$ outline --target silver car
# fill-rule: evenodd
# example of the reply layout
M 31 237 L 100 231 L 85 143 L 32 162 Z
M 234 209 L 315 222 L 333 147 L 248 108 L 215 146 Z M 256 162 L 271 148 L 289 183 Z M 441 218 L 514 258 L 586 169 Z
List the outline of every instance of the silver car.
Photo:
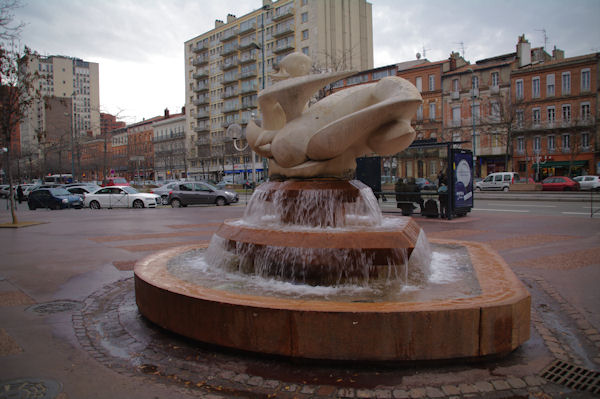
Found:
M 176 188 L 169 192 L 168 198 L 168 202 L 173 208 L 196 204 L 215 204 L 218 206 L 228 205 L 239 201 L 238 193 L 226 190 L 221 190 L 216 187 L 204 182 L 181 182 L 177 184 Z

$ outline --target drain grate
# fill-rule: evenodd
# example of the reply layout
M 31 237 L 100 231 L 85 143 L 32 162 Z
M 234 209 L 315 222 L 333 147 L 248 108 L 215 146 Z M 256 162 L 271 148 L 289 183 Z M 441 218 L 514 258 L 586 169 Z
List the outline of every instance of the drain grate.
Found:
M 590 392 L 596 394 L 600 393 L 600 373 L 595 371 L 590 370 L 559 360 L 557 360 L 549 365 L 541 374 L 542 377 L 553 383 L 565 386 L 572 389 Z

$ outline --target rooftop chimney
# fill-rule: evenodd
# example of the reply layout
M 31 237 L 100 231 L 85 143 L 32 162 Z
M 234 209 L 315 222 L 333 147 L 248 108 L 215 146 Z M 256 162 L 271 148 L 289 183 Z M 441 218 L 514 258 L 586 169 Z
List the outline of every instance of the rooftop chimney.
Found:
M 228 24 L 232 22 L 235 22 L 237 18 L 236 17 L 236 16 L 232 14 L 228 14 L 227 17 L 227 22 Z
M 169 109 L 167 108 L 165 108 L 164 113 L 164 119 L 168 119 L 170 114 L 169 111 Z
M 521 67 L 531 64 L 531 45 L 525 38 L 524 34 L 518 37 L 517 50 L 518 66 Z
M 215 28 L 217 28 L 224 25 L 224 22 L 221 20 L 215 20 Z
M 552 52 L 552 59 L 555 60 L 560 60 L 564 59 L 564 50 L 557 49 L 555 45 Z

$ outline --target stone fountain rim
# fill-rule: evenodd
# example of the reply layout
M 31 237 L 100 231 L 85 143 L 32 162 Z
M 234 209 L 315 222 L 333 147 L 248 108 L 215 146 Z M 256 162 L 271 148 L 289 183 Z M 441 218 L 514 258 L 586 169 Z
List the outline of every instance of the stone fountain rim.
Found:
M 152 254 L 137 262 L 134 268 L 135 277 L 157 288 L 187 297 L 237 306 L 297 311 L 370 313 L 375 312 L 391 313 L 425 311 L 439 311 L 453 309 L 469 309 L 475 307 L 499 306 L 528 298 L 529 293 L 523 284 L 509 268 L 501 257 L 486 244 L 456 240 L 440 239 L 428 239 L 433 243 L 465 246 L 471 258 L 473 268 L 481 289 L 481 294 L 464 298 L 457 298 L 450 300 L 436 300 L 421 302 L 341 302 L 306 299 L 293 299 L 241 294 L 194 285 L 175 277 L 166 270 L 167 262 L 174 257 L 193 250 L 204 249 L 209 245 L 205 243 L 194 244 L 177 247 Z

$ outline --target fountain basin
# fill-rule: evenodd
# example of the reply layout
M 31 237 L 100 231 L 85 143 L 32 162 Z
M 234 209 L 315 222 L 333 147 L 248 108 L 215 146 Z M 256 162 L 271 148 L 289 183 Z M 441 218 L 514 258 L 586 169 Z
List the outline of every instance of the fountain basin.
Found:
M 163 328 L 206 343 L 247 351 L 309 359 L 369 361 L 402 361 L 471 358 L 507 354 L 515 349 L 530 337 L 530 294 L 498 254 L 484 244 L 443 240 L 430 240 L 434 243 L 450 243 L 465 246 L 481 291 L 478 295 L 454 299 L 411 302 L 378 302 L 370 303 L 278 298 L 256 295 L 247 295 L 196 285 L 180 279 L 167 270 L 168 261 L 187 252 L 207 247 L 201 244 L 180 247 L 153 254 L 137 263 L 134 270 L 136 301 L 141 314 Z

